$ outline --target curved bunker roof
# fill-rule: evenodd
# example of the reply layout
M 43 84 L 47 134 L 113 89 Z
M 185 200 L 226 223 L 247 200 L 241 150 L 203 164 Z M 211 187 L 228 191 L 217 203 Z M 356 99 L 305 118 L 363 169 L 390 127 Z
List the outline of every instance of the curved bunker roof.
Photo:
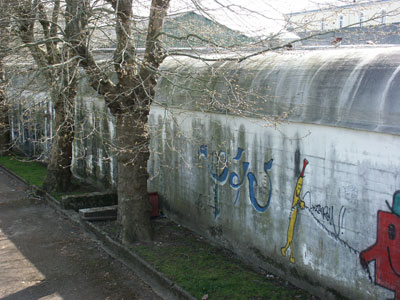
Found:
M 287 115 L 289 121 L 296 122 L 318 124 L 397 134 L 400 134 L 400 47 L 346 48 L 315 50 L 303 50 L 287 51 L 282 53 L 272 52 L 240 62 L 205 62 L 193 59 L 172 57 L 166 60 L 163 65 L 163 74 L 158 85 L 155 102 L 161 105 L 195 111 L 204 111 L 236 115 L 242 115 L 260 118 Z

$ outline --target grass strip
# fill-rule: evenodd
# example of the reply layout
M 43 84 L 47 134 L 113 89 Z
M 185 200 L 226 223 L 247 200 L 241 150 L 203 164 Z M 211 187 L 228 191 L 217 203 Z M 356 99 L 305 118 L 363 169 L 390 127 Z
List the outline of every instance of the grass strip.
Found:
M 0 156 L 0 164 L 13 172 L 18 175 L 29 183 L 29 184 L 39 186 L 37 187 L 42 187 L 46 174 L 46 167 L 40 163 L 36 161 L 29 160 L 25 158 L 9 155 L 7 156 Z
M 132 249 L 159 271 L 198 299 L 202 299 L 207 294 L 209 300 L 217 299 L 242 300 L 269 300 L 318 299 L 305 291 L 294 287 L 279 277 L 268 274 L 261 274 L 255 271 L 241 261 L 229 251 L 213 246 L 194 233 L 172 222 L 168 222 L 167 226 L 155 224 L 155 240 L 151 243 L 142 243 L 134 245 Z
M 41 163 L 37 161 L 29 159 L 25 157 L 21 157 L 10 154 L 5 156 L 0 156 L 0 165 L 1 165 L 10 170 L 22 178 L 31 185 L 37 186 L 41 188 L 43 184 L 46 174 L 46 167 Z M 61 197 L 65 195 L 79 195 L 87 193 L 89 191 L 89 187 L 77 187 L 75 187 L 79 190 L 74 191 L 62 192 L 50 192 L 50 196 L 51 195 L 58 200 L 61 200 Z
M 196 249 L 192 247 L 160 247 L 138 246 L 133 249 L 147 261 L 154 265 L 156 269 L 175 282 L 180 286 L 198 299 L 202 299 L 203 295 L 208 295 L 209 299 L 223 299 L 238 300 L 247 299 L 251 300 L 266 299 L 286 300 L 299 299 L 310 299 L 310 295 L 303 291 L 298 289 L 290 288 L 277 284 L 276 280 L 271 280 L 264 275 L 259 274 L 246 267 L 238 261 L 226 257 L 218 249 L 203 245 L 203 246 Z

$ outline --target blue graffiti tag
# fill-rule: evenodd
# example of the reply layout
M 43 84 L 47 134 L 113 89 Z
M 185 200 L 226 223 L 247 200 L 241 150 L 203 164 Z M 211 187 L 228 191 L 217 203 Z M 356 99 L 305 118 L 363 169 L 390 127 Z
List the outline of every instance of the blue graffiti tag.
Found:
M 234 205 L 236 205 L 240 195 L 240 188 L 241 186 L 244 182 L 245 176 L 248 170 L 250 163 L 248 162 L 243 162 L 242 164 L 243 170 L 244 170 L 242 179 L 239 179 L 239 175 L 235 172 L 232 172 L 230 176 L 229 181 L 230 186 L 234 189 L 237 189 L 237 193 L 236 198 L 234 202 Z M 237 161 L 239 161 L 241 158 L 244 151 L 244 149 L 240 148 L 238 148 L 238 150 L 237 154 L 233 159 Z M 234 182 L 237 181 L 237 183 Z
M 221 185 L 225 184 L 226 181 L 228 177 L 229 169 L 228 171 L 227 160 L 227 156 L 226 152 L 222 151 L 220 151 L 217 155 L 213 155 L 213 160 L 212 164 L 216 166 L 216 173 L 214 173 L 210 165 L 209 167 L 210 173 L 214 181 L 220 183 Z M 220 174 L 217 173 L 220 165 L 224 167 Z M 223 158 L 222 162 L 221 158 Z
M 223 185 L 225 184 L 228 177 L 229 171 L 227 161 L 227 155 L 225 151 L 220 151 L 219 153 L 213 152 L 211 154 L 211 162 L 208 166 L 209 171 L 211 176 L 214 181 L 215 182 L 221 184 L 219 185 Z M 200 148 L 200 156 L 204 156 L 206 160 L 209 160 L 208 151 L 208 146 L 203 144 Z M 223 169 L 219 175 L 218 176 L 218 171 L 220 168 L 220 166 L 223 166 Z M 214 173 L 213 167 L 214 165 L 215 171 Z M 221 161 L 221 157 L 223 158 Z
M 227 165 L 227 155 L 223 150 L 218 153 L 214 152 L 211 153 L 212 159 L 211 157 L 212 162 L 208 166 L 209 171 L 214 182 L 215 182 L 214 191 L 214 217 L 217 218 L 220 214 L 218 194 L 218 186 L 225 184 L 229 171 Z M 208 161 L 209 156 L 208 155 L 208 145 L 202 145 L 199 152 L 199 156 L 202 157 L 202 156 Z M 223 164 L 223 168 L 222 172 L 217 176 L 219 167 L 221 162 L 220 157 L 224 157 Z M 215 166 L 215 173 L 213 170 L 213 166 Z
M 269 191 L 266 204 L 262 206 L 256 198 L 254 188 L 258 185 L 256 177 L 253 172 L 249 172 L 250 164 L 249 162 L 242 162 L 243 175 L 241 179 L 237 172 L 232 171 L 228 177 L 229 172 L 228 163 L 228 157 L 226 151 L 212 152 L 212 155 L 211 163 L 209 159 L 208 146 L 206 145 L 201 145 L 199 153 L 200 157 L 204 157 L 209 162 L 208 167 L 211 177 L 216 184 L 215 191 L 217 195 L 218 189 L 218 185 L 224 185 L 228 179 L 230 187 L 235 190 L 237 190 L 236 196 L 233 204 L 236 205 L 240 196 L 240 190 L 247 176 L 249 184 L 249 196 L 252 206 L 259 212 L 265 212 L 268 208 L 270 203 L 272 192 L 272 182 L 268 171 L 272 168 L 273 160 L 272 158 L 266 163 L 264 163 L 264 171 L 269 183 Z M 241 148 L 238 148 L 236 156 L 232 159 L 235 161 L 240 161 L 245 150 Z M 216 217 L 219 213 L 218 198 L 215 194 L 215 203 Z M 222 169 L 222 172 L 217 171 Z
M 273 159 L 270 160 L 270 161 L 264 164 L 264 170 L 267 176 L 269 183 L 269 191 L 267 203 L 263 206 L 260 205 L 255 196 L 254 189 L 254 184 L 258 185 L 257 184 L 257 181 L 253 173 L 249 172 L 247 176 L 249 181 L 249 188 L 250 200 L 253 206 L 257 211 L 261 212 L 265 212 L 269 206 L 272 192 L 272 183 L 268 172 L 272 167 Z
M 208 146 L 206 145 L 201 145 L 200 148 L 200 156 L 204 156 L 207 160 L 208 158 Z

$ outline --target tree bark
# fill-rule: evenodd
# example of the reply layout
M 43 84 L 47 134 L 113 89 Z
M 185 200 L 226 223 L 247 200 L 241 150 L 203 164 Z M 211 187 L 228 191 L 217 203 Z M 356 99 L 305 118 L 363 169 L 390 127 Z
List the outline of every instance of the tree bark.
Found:
M 51 98 L 54 105 L 55 114 L 54 133 L 46 175 L 43 186 L 46 190 L 51 191 L 64 192 L 72 188 L 71 180 L 72 174 L 70 169 L 72 160 L 72 146 L 74 135 L 74 125 L 73 108 L 77 85 L 78 64 L 77 59 L 72 59 L 76 54 L 66 45 L 60 48 L 58 44 L 58 33 L 59 29 L 58 20 L 61 13 L 65 18 L 66 24 L 64 33 L 67 40 L 72 38 L 70 34 L 70 30 L 72 15 L 61 11 L 61 4 L 60 0 L 56 0 L 52 1 L 53 8 L 50 21 L 47 9 L 50 7 L 42 1 L 36 0 L 34 1 L 28 1 L 18 2 L 16 9 L 17 14 L 18 34 L 21 39 L 29 49 L 32 56 L 37 65 L 41 70 L 48 86 L 51 91 Z M 43 37 L 39 36 L 35 27 L 35 23 L 40 23 L 42 31 Z M 44 37 L 44 47 L 40 47 L 37 38 L 42 39 Z
M 122 239 L 123 243 L 128 243 L 139 240 L 144 241 L 152 239 L 152 231 L 150 219 L 151 207 L 149 203 L 147 189 L 147 181 L 148 177 L 147 168 L 147 163 L 149 155 L 147 144 L 148 143 L 145 131 L 145 121 L 141 115 L 126 113 L 116 115 L 116 130 L 118 141 L 120 147 L 118 157 L 118 183 L 117 187 L 118 197 L 118 211 L 119 219 L 122 225 Z
M 90 79 L 91 86 L 100 94 L 104 96 L 106 103 L 116 120 L 117 143 L 119 148 L 118 161 L 118 181 L 117 186 L 119 206 L 118 210 L 119 220 L 122 225 L 122 239 L 125 244 L 140 240 L 150 240 L 152 236 L 150 217 L 151 208 L 148 197 L 147 188 L 147 164 L 149 157 L 147 124 L 150 107 L 154 94 L 158 68 L 165 57 L 161 50 L 161 31 L 170 0 L 152 0 L 151 7 L 145 54 L 143 61 L 138 59 L 131 35 L 132 0 L 107 0 L 112 6 L 116 13 L 116 24 L 117 46 L 114 55 L 114 66 L 118 79 L 118 83 L 114 84 L 102 69 L 96 63 L 83 38 L 82 31 L 82 20 L 75 20 L 75 26 L 70 26 L 76 37 L 81 36 L 80 40 L 70 40 L 75 50 L 83 59 L 80 65 L 84 68 Z M 74 16 L 84 17 L 79 12 L 77 0 L 67 0 L 67 10 Z M 82 5 L 80 9 L 85 9 L 86 5 Z M 82 0 L 85 4 L 88 0 Z
M 0 155 L 4 154 L 6 152 L 10 149 L 10 140 L 11 142 L 9 126 L 8 110 L 8 106 L 6 102 L 6 95 L 5 88 L 2 81 L 0 84 Z
M 160 35 L 170 0 L 152 0 L 146 43 L 145 57 L 138 74 L 133 76 L 132 62 L 126 66 L 124 72 L 116 68 L 119 79 L 119 85 L 125 95 L 129 94 L 128 100 L 121 97 L 117 100 L 122 111 L 126 108 L 129 112 L 123 117 L 117 117 L 117 126 L 120 130 L 118 144 L 122 147 L 132 147 L 128 149 L 123 149 L 119 160 L 118 167 L 123 169 L 119 173 L 118 183 L 119 211 L 121 218 L 123 243 L 129 243 L 139 240 L 148 240 L 152 238 L 152 230 L 150 220 L 151 208 L 149 202 L 147 188 L 147 164 L 149 157 L 149 135 L 147 129 L 148 116 L 150 111 L 150 106 L 155 93 L 154 89 L 156 84 L 157 76 L 156 72 L 164 58 L 161 50 Z M 125 19 L 120 18 L 120 24 L 130 33 L 129 24 L 126 24 Z M 130 44 L 120 37 L 117 50 L 124 44 L 128 46 Z M 127 91 L 130 86 L 138 86 L 134 89 Z M 128 190 L 132 195 L 125 197 Z
M 71 181 L 72 175 L 71 169 L 72 157 L 72 145 L 74 137 L 74 129 L 73 106 L 75 93 L 68 95 L 63 93 L 58 95 L 56 91 L 53 91 L 52 100 L 56 100 L 54 107 L 55 111 L 54 135 L 53 138 L 48 165 L 47 164 L 46 176 L 43 184 L 43 188 L 48 191 L 64 192 L 72 189 Z
M 2 0 L 0 3 L 0 156 L 9 150 L 11 146 L 11 141 L 9 121 L 9 112 L 7 100 L 6 86 L 7 84 L 3 62 L 10 52 L 9 47 L 11 39 L 10 35 L 11 35 L 7 28 L 10 24 L 10 8 L 12 4 L 12 0 Z

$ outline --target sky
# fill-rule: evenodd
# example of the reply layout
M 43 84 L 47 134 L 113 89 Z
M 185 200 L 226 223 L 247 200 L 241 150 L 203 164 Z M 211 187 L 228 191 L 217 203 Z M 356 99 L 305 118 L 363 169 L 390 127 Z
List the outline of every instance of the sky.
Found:
M 301 11 L 332 6 L 344 5 L 353 2 L 353 0 L 171 0 L 169 12 L 170 16 L 189 11 L 194 11 L 204 16 L 228 27 L 231 29 L 239 31 L 249 36 L 265 37 L 278 32 L 285 32 L 284 27 L 285 23 L 284 18 L 284 14 Z M 134 11 L 139 15 L 147 17 L 149 12 L 150 0 L 138 0 L 134 5 Z M 366 0 L 356 0 L 360 2 Z
M 283 30 L 285 23 L 283 14 L 287 13 L 319 8 L 326 7 L 330 5 L 343 5 L 353 1 L 349 0 L 171 0 L 170 14 L 193 10 L 230 28 L 244 33 L 249 36 L 268 36 L 269 34 L 278 32 Z

